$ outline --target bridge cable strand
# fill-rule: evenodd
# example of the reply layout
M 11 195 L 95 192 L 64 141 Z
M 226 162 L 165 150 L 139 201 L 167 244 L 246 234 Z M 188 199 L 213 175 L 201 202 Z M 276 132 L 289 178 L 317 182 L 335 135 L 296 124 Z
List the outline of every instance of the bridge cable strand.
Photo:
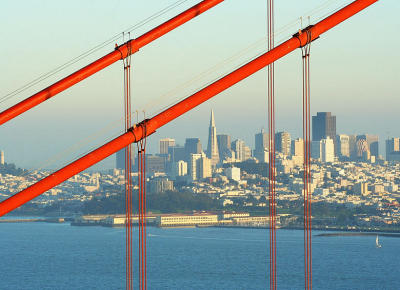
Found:
M 143 189 L 143 205 L 144 227 L 144 242 L 143 240 L 144 246 L 144 289 L 147 290 L 147 233 L 146 224 L 147 220 L 146 215 L 146 154 L 147 136 L 147 132 L 146 121 L 144 121 L 144 137 L 142 155 L 143 153 L 143 185 L 142 183 Z M 144 116 L 144 120 L 146 120 L 145 112 L 143 112 Z
M 146 120 L 144 120 L 140 126 L 142 127 L 143 133 L 144 138 L 140 140 L 137 144 L 138 148 L 138 182 L 139 186 L 138 191 L 138 208 L 139 212 L 138 216 L 139 228 L 139 289 L 143 290 L 147 290 L 147 264 L 146 249 L 147 251 L 146 242 L 146 153 L 147 135 Z
M 142 277 L 143 272 L 142 261 L 142 187 L 142 165 L 143 165 L 142 161 L 142 157 L 143 157 L 141 149 L 140 142 L 137 144 L 138 148 L 138 230 L 138 239 L 139 243 L 138 252 L 138 270 L 139 268 L 138 275 L 139 289 L 143 289 L 142 287 L 143 275 Z
M 141 187 L 142 179 L 141 181 L 142 156 L 140 148 L 139 143 L 137 143 L 137 147 L 138 165 L 138 282 L 139 286 L 138 289 L 142 289 L 141 284 L 142 279 L 141 278 L 141 268 L 142 270 L 141 263 L 141 191 L 142 185 Z
M 133 283 L 132 285 L 133 278 L 132 255 L 132 186 L 132 179 L 131 175 L 132 163 L 132 156 L 131 145 L 125 146 L 125 217 L 126 241 L 126 289 L 133 290 Z M 130 83 L 131 62 L 131 55 L 132 54 L 128 53 L 128 57 L 123 60 L 124 70 L 124 102 L 125 124 L 125 131 L 127 132 L 132 125 L 131 116 L 131 87 Z M 128 47 L 128 51 L 132 50 L 129 41 Z
M 269 228 L 270 258 L 270 289 L 276 289 L 276 212 L 275 189 L 275 114 L 275 103 L 274 70 L 274 65 L 273 63 L 268 66 L 268 104 L 269 150 L 269 218 L 270 224 Z M 274 5 L 273 0 L 267 0 L 268 24 L 268 50 L 274 49 Z
M 312 37 L 310 27 L 310 26 L 303 31 L 300 29 L 298 36 L 300 42 L 300 35 L 305 32 L 307 36 L 307 41 L 305 45 L 301 44 L 302 58 L 303 91 L 302 104 L 303 102 L 303 150 L 304 154 L 303 171 L 303 195 L 304 209 L 303 213 L 304 225 L 304 259 L 305 289 L 312 289 L 312 249 L 311 230 L 312 226 L 311 221 L 311 190 L 310 186 L 311 178 L 311 126 L 310 99 L 310 53 Z

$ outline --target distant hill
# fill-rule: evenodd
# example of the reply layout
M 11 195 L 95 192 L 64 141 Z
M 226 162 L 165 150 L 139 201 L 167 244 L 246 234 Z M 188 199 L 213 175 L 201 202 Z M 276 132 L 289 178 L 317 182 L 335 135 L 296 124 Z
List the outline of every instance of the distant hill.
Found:
M 27 171 L 24 169 L 18 168 L 14 165 L 16 164 L 4 163 L 6 164 L 0 165 L 0 174 L 8 174 L 18 176 L 22 175 Z

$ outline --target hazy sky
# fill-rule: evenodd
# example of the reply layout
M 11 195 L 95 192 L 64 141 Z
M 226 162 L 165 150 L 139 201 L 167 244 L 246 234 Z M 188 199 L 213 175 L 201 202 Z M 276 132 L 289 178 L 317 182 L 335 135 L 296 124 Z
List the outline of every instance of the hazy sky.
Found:
M 311 60 L 312 88 L 312 114 L 318 111 L 330 111 L 337 116 L 337 133 L 363 133 L 380 134 L 381 139 L 391 136 L 400 136 L 399 116 L 400 100 L 399 46 L 400 41 L 398 37 L 400 1 L 382 0 L 325 34 L 312 44 Z M 134 109 L 145 110 L 149 118 L 163 108 L 195 91 L 265 50 L 266 42 L 258 42 L 266 36 L 266 0 L 226 0 L 216 7 L 140 50 L 133 58 L 132 94 Z M 19 1 L 3 0 L 0 12 L 2 43 L 0 47 L 0 97 L 14 90 L 166 7 L 177 0 L 115 1 Z M 0 148 L 4 150 L 8 161 L 24 167 L 46 167 L 57 168 L 122 132 L 123 65 L 119 62 L 4 125 L 0 129 Z M 241 138 L 253 147 L 255 133 L 267 126 L 266 107 L 266 71 L 263 70 L 161 129 L 149 138 L 149 149 L 153 152 L 157 151 L 159 139 L 165 137 L 177 138 L 178 143 L 183 144 L 185 137 L 200 137 L 205 147 L 211 107 L 215 112 L 217 133 L 229 133 L 234 138 Z M 299 50 L 276 63 L 277 130 L 286 130 L 296 137 L 301 134 L 301 60 Z M 312 23 L 349 1 L 287 0 L 276 2 L 276 19 L 277 41 L 286 39 L 299 28 L 299 16 L 308 16 L 313 9 L 327 2 L 331 4 L 311 15 Z M 0 104 L 1 111 L 114 49 L 113 43 L 69 68 L 9 100 Z M 188 0 L 178 7 L 134 31 L 131 36 L 136 37 L 198 2 Z M 113 157 L 101 166 L 112 167 L 115 162 Z M 292 22 L 287 31 L 279 29 Z M 231 61 L 223 61 L 242 52 Z

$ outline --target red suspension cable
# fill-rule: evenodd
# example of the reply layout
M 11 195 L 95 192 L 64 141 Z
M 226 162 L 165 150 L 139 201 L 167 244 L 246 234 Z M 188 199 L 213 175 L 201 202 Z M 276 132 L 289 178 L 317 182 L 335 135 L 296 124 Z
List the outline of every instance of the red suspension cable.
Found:
M 302 48 L 302 64 L 303 86 L 303 143 L 304 160 L 303 167 L 303 195 L 304 209 L 303 213 L 304 225 L 304 261 L 305 289 L 312 289 L 312 247 L 311 230 L 312 226 L 311 221 L 311 190 L 310 186 L 311 178 L 311 126 L 310 99 L 310 52 L 312 36 L 310 27 L 304 31 L 307 35 L 307 42 Z M 298 35 L 299 37 L 301 34 L 301 30 Z
M 139 289 L 143 290 L 147 290 L 147 264 L 146 227 L 146 148 L 147 138 L 143 139 L 138 142 L 138 182 L 139 186 L 138 191 L 138 216 L 139 230 L 138 234 L 139 246 Z M 143 122 L 144 130 L 146 133 L 146 121 Z
M 132 249 L 132 180 L 131 176 L 132 160 L 132 156 L 131 145 L 125 146 L 125 212 L 125 224 L 126 262 L 126 289 L 133 290 L 133 284 Z M 131 114 L 131 88 L 130 84 L 131 58 L 131 47 L 129 44 L 128 49 L 128 57 L 123 60 L 124 66 L 124 102 L 125 124 L 125 131 L 132 127 Z
M 275 104 L 274 69 L 274 63 L 271 63 L 268 67 L 268 110 L 269 144 L 269 219 L 270 223 L 269 230 L 269 242 L 270 244 L 269 248 L 270 254 L 270 288 L 275 290 L 277 285 L 276 276 L 276 221 L 275 178 L 276 175 L 275 168 Z M 268 50 L 272 50 L 274 47 L 274 4 L 273 0 L 267 0 L 268 24 Z

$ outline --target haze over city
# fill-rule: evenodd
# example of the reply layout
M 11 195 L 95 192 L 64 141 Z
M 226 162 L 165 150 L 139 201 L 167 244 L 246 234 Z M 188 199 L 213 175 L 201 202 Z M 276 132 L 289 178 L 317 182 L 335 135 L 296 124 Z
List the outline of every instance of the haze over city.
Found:
M 400 136 L 397 119 L 398 96 L 400 92 L 396 82 L 399 78 L 399 59 L 392 48 L 399 46 L 399 39 L 395 37 L 399 23 L 396 13 L 400 7 L 400 3 L 392 2 L 387 5 L 378 4 L 332 30 L 329 35 L 312 44 L 312 115 L 319 111 L 330 111 L 337 116 L 337 132 L 351 134 L 378 134 L 382 142 L 388 137 Z M 133 108 L 146 109 L 146 115 L 151 116 L 165 106 L 191 93 L 217 77 L 230 71 L 237 66 L 265 49 L 262 43 L 226 65 L 178 90 L 165 96 L 166 93 L 256 42 L 266 35 L 265 1 L 256 0 L 249 6 L 240 1 L 228 1 L 143 49 L 133 57 Z M 135 3 L 127 1 L 99 2 L 95 5 L 73 1 L 65 4 L 48 1 L 26 4 L 26 9 L 21 10 L 16 2 L 5 1 L 1 12 L 2 21 L 9 28 L 3 33 L 8 45 L 2 47 L 1 65 L 7 73 L 1 79 L 0 94 L 4 95 L 72 58 L 172 3 L 171 1 L 146 1 Z M 74 145 L 72 153 L 64 154 L 61 159 L 46 166 L 57 168 L 122 132 L 122 64 L 118 63 L 109 68 L 20 117 L 1 127 L 2 138 L 0 148 L 7 152 L 7 160 L 27 168 L 43 167 L 43 160 L 50 159 Z M 149 152 L 157 153 L 158 139 L 171 136 L 183 145 L 185 137 L 200 137 L 203 144 L 207 142 L 207 127 L 210 109 L 214 108 L 219 133 L 226 133 L 245 141 L 254 148 L 254 134 L 266 125 L 266 71 L 263 70 L 180 118 L 172 125 L 167 125 L 149 138 Z M 276 63 L 277 131 L 289 131 L 293 137 L 301 136 L 301 64 L 300 53 L 296 52 Z M 276 30 L 290 23 L 294 24 L 276 36 L 277 40 L 286 38 L 299 28 L 299 15 L 305 15 L 319 5 L 321 1 L 309 1 L 300 4 L 297 0 L 276 4 Z M 1 104 L 2 110 L 7 107 L 112 49 L 110 45 L 42 83 Z M 159 18 L 148 23 L 131 34 L 135 37 L 197 2 L 188 1 Z M 333 1 L 331 5 L 311 16 L 313 21 L 350 1 Z M 90 142 L 78 142 L 105 128 L 105 132 Z M 113 168 L 114 157 L 100 164 L 97 168 Z

